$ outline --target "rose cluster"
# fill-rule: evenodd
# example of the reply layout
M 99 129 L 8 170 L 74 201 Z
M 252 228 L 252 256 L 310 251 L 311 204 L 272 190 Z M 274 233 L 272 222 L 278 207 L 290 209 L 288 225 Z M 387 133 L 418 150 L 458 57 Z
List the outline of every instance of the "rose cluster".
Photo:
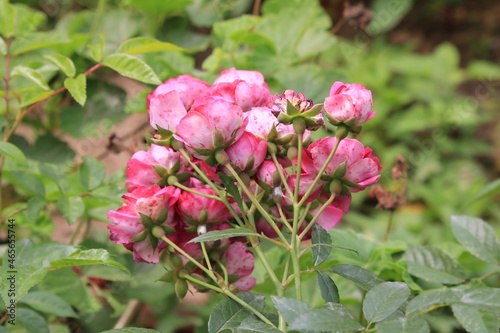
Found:
M 188 261 L 186 254 L 228 279 L 231 285 L 243 291 L 251 290 L 256 280 L 250 276 L 254 266 L 254 257 L 245 238 L 229 238 L 200 244 L 189 241 L 209 231 L 233 228 L 243 221 L 246 227 L 270 239 L 278 238 L 278 234 L 290 233 L 294 223 L 292 206 L 299 201 L 308 209 L 300 220 L 299 231 L 307 229 L 303 238 L 308 238 L 311 220 L 327 230 L 335 226 L 348 211 L 351 201 L 351 193 L 360 191 L 379 180 L 381 167 L 378 159 L 372 155 L 372 150 L 355 139 L 346 137 L 349 132 L 358 133 L 363 123 L 373 117 L 371 92 L 358 84 L 334 83 L 323 104 L 315 104 L 300 93 L 289 90 L 272 96 L 261 72 L 238 70 L 233 68 L 222 72 L 212 85 L 189 75 L 183 75 L 166 81 L 149 94 L 147 101 L 151 125 L 156 131 L 148 151 L 135 152 L 128 164 L 126 182 L 130 185 L 122 206 L 115 211 L 108 211 L 110 238 L 113 242 L 122 244 L 133 252 L 135 260 L 158 264 L 164 252 L 167 261 L 174 262 L 176 272 L 195 274 L 206 280 L 205 273 Z M 311 132 L 323 128 L 326 121 L 338 127 L 336 137 L 327 137 L 311 143 Z M 239 189 L 243 203 L 239 202 L 227 187 L 227 179 Z M 262 210 L 254 209 L 250 194 L 256 198 Z M 277 222 L 269 224 L 269 217 Z M 240 186 L 245 186 L 248 191 L 242 191 Z M 177 246 L 172 248 L 167 241 Z

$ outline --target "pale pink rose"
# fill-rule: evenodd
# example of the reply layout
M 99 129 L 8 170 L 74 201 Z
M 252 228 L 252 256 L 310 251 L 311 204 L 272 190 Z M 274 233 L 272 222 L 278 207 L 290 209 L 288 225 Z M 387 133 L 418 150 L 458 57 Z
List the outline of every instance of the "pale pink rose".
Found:
M 188 75 L 182 75 L 176 78 L 171 78 L 159 86 L 148 95 L 147 100 L 151 126 L 156 129 L 159 126 L 170 131 L 174 132 L 177 125 L 191 107 L 196 99 L 200 99 L 208 95 L 209 84 L 205 82 Z
M 345 84 L 341 82 L 335 82 L 332 86 L 330 92 L 330 96 L 325 99 L 324 108 L 328 118 L 332 119 L 334 123 L 346 123 L 352 126 L 358 126 L 370 119 L 375 115 L 376 111 L 371 111 L 372 106 L 373 107 L 371 91 L 367 89 L 362 85 L 358 84 Z
M 245 117 L 247 121 L 246 131 L 265 139 L 267 138 L 273 126 L 275 127 L 279 125 L 279 123 L 277 119 L 274 115 L 271 109 L 266 107 L 255 107 L 245 113 Z
M 179 153 L 174 151 L 170 148 L 153 144 L 152 143 L 149 151 L 139 151 L 135 153 L 127 164 L 126 176 L 127 176 L 126 182 L 132 185 L 141 186 L 150 186 L 156 183 L 162 179 L 156 172 L 153 167 L 154 165 L 158 165 L 164 168 L 168 171 L 170 171 L 178 166 L 179 168 L 178 172 L 182 172 L 185 171 L 184 163 L 184 158 Z
M 115 224 L 107 225 L 110 230 L 110 240 L 118 244 L 125 244 L 127 248 L 133 251 L 135 260 L 153 263 L 158 263 L 160 251 L 167 245 L 159 239 L 157 246 L 153 246 L 151 238 L 147 237 L 141 241 L 133 243 L 134 238 L 149 228 L 143 224 L 140 213 L 149 217 L 154 221 L 158 218 L 163 209 L 167 209 L 168 213 L 165 221 L 159 224 L 174 227 L 178 223 L 173 206 L 176 202 L 179 196 L 180 190 L 171 186 L 166 187 L 162 189 L 158 185 L 154 185 L 150 188 L 140 186 L 123 196 L 124 200 L 122 207 L 115 211 L 108 211 L 107 216 L 110 221 Z
M 299 199 L 301 200 L 308 190 L 316 177 L 315 173 L 309 172 L 311 173 L 301 173 L 298 194 Z M 325 182 L 321 180 L 319 180 L 314 187 L 311 193 L 306 200 L 307 203 L 315 200 L 320 193 Z M 288 179 L 288 184 L 292 193 L 292 194 L 285 193 L 285 195 L 292 197 L 295 190 L 297 174 L 291 174 Z
M 214 85 L 224 82 L 232 82 L 237 80 L 241 80 L 245 81 L 250 84 L 259 85 L 265 84 L 264 77 L 260 72 L 256 71 L 241 70 L 237 70 L 234 68 L 222 71 L 220 76 L 214 81 Z
M 232 285 L 236 286 L 241 292 L 247 292 L 251 290 L 256 284 L 256 280 L 255 278 L 250 276 L 246 276 L 232 283 Z
M 246 123 L 244 120 L 242 108 L 224 100 L 212 100 L 210 103 L 198 106 L 189 112 L 180 122 L 176 127 L 178 138 L 184 142 L 187 146 L 196 150 L 207 152 L 213 151 L 221 147 L 227 147 L 235 141 L 239 139 L 243 133 Z M 213 139 L 214 135 L 220 137 L 220 142 L 215 147 Z
M 222 222 L 228 220 L 231 216 L 229 211 L 225 205 L 220 201 L 202 196 L 188 191 L 184 191 L 179 196 L 177 204 L 178 211 L 179 211 L 189 224 L 208 223 L 212 224 Z M 206 194 L 213 195 L 217 195 L 213 189 L 205 188 L 193 188 L 193 190 Z
M 230 162 L 242 170 L 247 171 L 251 171 L 255 169 L 263 162 L 267 152 L 267 141 L 258 138 L 251 133 L 245 131 L 238 140 L 225 150 L 229 157 Z

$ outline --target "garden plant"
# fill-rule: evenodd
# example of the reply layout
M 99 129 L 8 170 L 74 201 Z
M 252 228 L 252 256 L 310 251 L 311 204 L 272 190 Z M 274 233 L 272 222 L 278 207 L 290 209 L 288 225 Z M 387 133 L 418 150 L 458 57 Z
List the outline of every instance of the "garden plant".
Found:
M 490 112 L 500 67 L 485 61 L 473 62 L 461 69 L 456 48 L 444 42 L 428 55 L 418 55 L 388 43 L 380 36 L 393 28 L 411 8 L 411 1 L 373 1 L 371 9 L 346 3 L 340 21 L 335 25 L 317 0 L 209 1 L 16 1 L 0 0 L 0 254 L 0 332 L 58 333 L 281 332 L 446 332 L 498 333 L 500 326 L 500 243 L 498 232 L 500 182 L 474 156 L 488 156 L 490 149 L 476 131 L 495 121 Z M 147 122 L 132 134 L 122 133 L 117 125 L 133 115 Z M 352 43 L 333 35 L 348 22 L 359 30 Z M 457 94 L 457 87 L 467 80 L 477 85 L 474 98 Z M 127 156 L 119 163 L 106 159 L 113 155 Z

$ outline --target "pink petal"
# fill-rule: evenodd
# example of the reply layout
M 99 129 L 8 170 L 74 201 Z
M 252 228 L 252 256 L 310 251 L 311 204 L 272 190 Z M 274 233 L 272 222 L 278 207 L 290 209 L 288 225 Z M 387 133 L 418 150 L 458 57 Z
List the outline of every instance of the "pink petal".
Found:
M 226 262 L 226 267 L 228 271 L 228 274 L 240 276 L 242 277 L 250 275 L 254 268 L 254 257 L 253 253 L 248 250 L 241 242 L 235 242 L 230 245 L 225 252 Z
M 170 92 L 152 97 L 149 102 L 148 108 L 151 126 L 157 130 L 157 125 L 163 128 L 171 131 L 175 131 L 175 128 L 179 122 L 186 114 L 186 109 L 179 96 L 176 91 L 170 91 Z
M 206 116 L 198 112 L 194 111 L 190 111 L 179 123 L 176 128 L 178 135 L 185 143 L 194 148 L 213 149 L 212 134 L 213 128 L 209 122 Z
M 331 205 L 329 205 L 321 214 L 317 219 L 317 223 L 321 226 L 327 231 L 331 229 L 339 223 L 343 215 L 342 210 L 338 208 Z M 317 210 L 314 210 L 310 213 L 315 214 Z

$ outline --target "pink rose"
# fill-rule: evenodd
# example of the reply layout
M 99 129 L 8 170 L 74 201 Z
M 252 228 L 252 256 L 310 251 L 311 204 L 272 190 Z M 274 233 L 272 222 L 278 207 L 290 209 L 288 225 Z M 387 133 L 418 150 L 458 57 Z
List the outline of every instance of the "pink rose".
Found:
M 213 224 L 225 221 L 231 217 L 230 213 L 226 206 L 220 201 L 202 196 L 188 191 L 185 191 L 180 194 L 177 204 L 178 211 L 182 214 L 189 224 L 194 225 L 201 223 L 208 223 Z M 193 190 L 206 194 L 213 195 L 217 195 L 213 189 L 205 188 L 193 188 Z
M 141 186 L 150 186 L 158 182 L 162 179 L 154 169 L 153 166 L 158 165 L 164 168 L 168 172 L 176 173 L 185 171 L 184 160 L 181 155 L 170 148 L 153 144 L 152 143 L 149 151 L 139 151 L 135 153 L 127 164 L 126 176 L 127 176 L 126 182 L 132 185 Z
M 240 242 L 232 242 L 229 246 L 225 252 L 221 255 L 225 258 L 225 265 L 227 269 L 228 274 L 243 277 L 247 276 L 251 274 L 254 268 L 254 256 L 252 252 L 248 250 L 244 244 Z
M 375 115 L 376 111 L 371 111 L 372 106 L 373 107 L 371 91 L 366 89 L 363 85 L 357 84 L 345 84 L 341 82 L 335 82 L 332 86 L 330 92 L 330 96 L 325 99 L 324 108 L 326 113 L 325 115 L 333 124 L 344 123 L 351 126 L 358 126 L 370 119 Z
M 238 140 L 225 150 L 229 157 L 230 162 L 242 170 L 247 171 L 251 171 L 255 169 L 263 162 L 267 152 L 267 141 L 258 138 L 251 133 L 245 131 Z
M 151 263 L 158 263 L 160 251 L 167 245 L 163 242 L 146 233 L 152 226 L 144 225 L 141 217 L 139 213 L 151 218 L 155 224 L 173 227 L 178 223 L 173 206 L 176 202 L 178 198 L 180 190 L 171 186 L 166 187 L 162 189 L 158 185 L 154 185 L 150 188 L 140 186 L 135 188 L 130 192 L 123 196 L 124 200 L 122 207 L 115 211 L 108 211 L 107 216 L 110 221 L 116 224 L 108 225 L 108 229 L 110 229 L 110 238 L 114 243 L 123 244 L 134 252 L 134 259 L 137 261 L 143 261 Z M 156 221 L 166 209 L 167 213 L 164 221 Z M 140 235 L 146 235 L 143 239 L 133 241 Z
M 271 187 L 275 187 L 281 185 L 281 179 L 279 175 L 279 172 L 274 162 L 270 160 L 265 160 L 260 166 L 256 174 L 256 178 L 258 179 L 259 183 L 264 183 Z M 280 164 L 279 166 L 284 176 L 287 177 L 287 173 Z

